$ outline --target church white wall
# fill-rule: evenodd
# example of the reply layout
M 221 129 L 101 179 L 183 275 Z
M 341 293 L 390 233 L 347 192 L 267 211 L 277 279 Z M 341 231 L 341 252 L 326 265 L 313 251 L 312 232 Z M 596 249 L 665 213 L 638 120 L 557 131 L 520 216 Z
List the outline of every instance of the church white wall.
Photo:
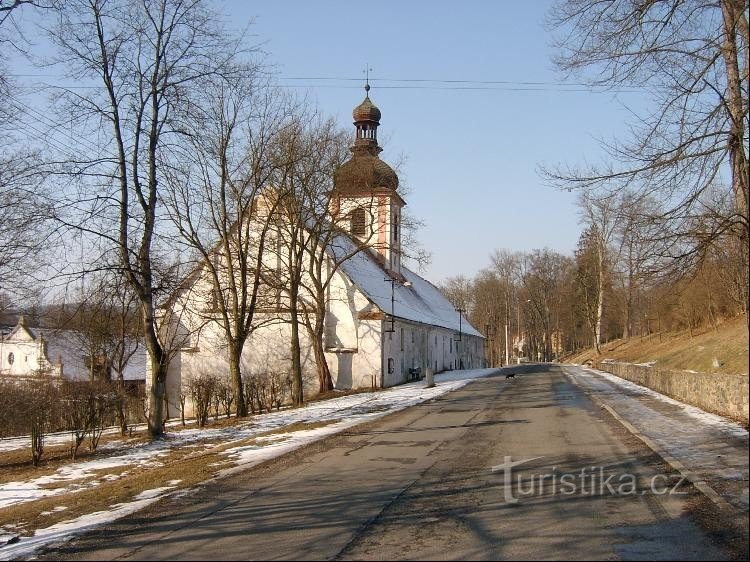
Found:
M 192 416 L 193 410 L 187 389 L 192 379 L 202 374 L 209 374 L 222 378 L 228 382 L 229 366 L 224 334 L 218 313 L 208 311 L 206 306 L 211 300 L 211 284 L 207 277 L 198 277 L 188 291 L 174 302 L 169 314 L 172 323 L 169 338 L 174 348 L 169 365 L 166 386 L 170 417 L 180 416 L 180 393 L 186 395 L 186 415 Z M 359 312 L 371 310 L 372 305 L 359 289 L 341 272 L 334 275 L 329 287 L 324 346 L 335 389 L 367 388 L 380 385 L 381 361 L 380 339 L 381 319 L 359 319 Z M 289 373 L 291 361 L 290 352 L 291 324 L 284 321 L 284 314 L 275 313 L 268 316 L 270 323 L 257 329 L 246 341 L 242 357 L 242 374 Z M 307 395 L 317 392 L 318 385 L 316 364 L 309 335 L 304 326 L 300 326 L 301 360 Z M 151 385 L 150 375 L 147 379 L 147 391 Z M 261 314 L 255 318 L 261 320 Z
M 345 275 L 338 273 L 332 279 L 329 287 L 326 323 L 325 347 L 327 351 L 326 356 L 335 388 L 342 389 L 380 387 L 381 359 L 380 339 L 381 335 L 381 319 L 361 319 L 361 314 L 373 310 L 371 303 L 364 295 Z
M 420 324 L 397 319 L 394 323 L 394 332 L 389 332 L 391 324 L 389 319 L 384 321 L 383 369 L 384 375 L 384 386 L 391 386 L 407 382 L 410 378 L 409 369 L 420 369 L 421 376 L 424 376 L 427 366 L 431 367 L 435 373 L 461 368 L 466 369 L 485 367 L 484 340 L 478 336 L 461 335 L 461 341 L 455 341 L 459 335 L 450 329 Z
M 462 335 L 462 342 L 454 342 L 457 334 L 450 329 L 396 319 L 393 333 L 385 332 L 391 326 L 386 314 L 370 302 L 363 292 L 340 270 L 335 275 L 328 288 L 324 340 L 324 348 L 335 389 L 386 387 L 407 382 L 410 378 L 409 369 L 419 369 L 423 377 L 428 365 L 437 372 L 459 368 L 475 368 L 483 365 L 483 338 Z M 210 374 L 228 381 L 229 369 L 227 349 L 218 311 L 213 309 L 212 284 L 208 275 L 197 275 L 187 289 L 176 298 L 163 323 L 170 326 L 167 337 L 172 352 L 166 383 L 170 417 L 178 416 L 180 411 L 180 394 L 189 395 L 187 388 L 193 378 L 202 374 Z M 276 320 L 257 329 L 246 342 L 242 357 L 241 370 L 244 375 L 272 373 L 289 374 L 291 362 L 290 353 L 291 325 L 284 321 L 284 313 L 276 313 L 266 318 Z M 304 326 L 300 326 L 301 357 L 307 396 L 317 391 L 318 385 L 316 364 L 309 335 Z M 193 415 L 189 397 L 186 402 L 186 415 Z M 274 256 L 270 256 L 268 266 L 273 267 Z M 147 389 L 151 384 L 150 375 L 147 379 Z
M 24 328 L 19 326 L 6 337 L 0 337 L 0 376 L 25 377 L 34 376 L 40 373 L 57 377 L 62 375 L 61 365 L 52 363 L 47 354 L 46 343 L 42 337 L 35 337 Z
M 0 374 L 12 376 L 29 376 L 33 375 L 48 364 L 44 356 L 41 343 L 37 341 L 4 341 L 0 340 Z
M 370 197 L 350 197 L 340 200 L 339 216 L 346 217 L 354 210 L 358 208 L 363 208 L 367 211 L 366 216 L 366 237 L 359 240 L 372 247 L 373 251 L 377 250 L 384 258 L 388 269 L 400 274 L 401 265 L 400 254 L 400 247 L 401 233 L 398 234 L 398 240 L 394 240 L 394 221 L 400 220 L 401 209 L 393 197 L 382 195 L 377 195 Z M 350 227 L 349 222 L 342 220 L 342 226 L 348 231 Z

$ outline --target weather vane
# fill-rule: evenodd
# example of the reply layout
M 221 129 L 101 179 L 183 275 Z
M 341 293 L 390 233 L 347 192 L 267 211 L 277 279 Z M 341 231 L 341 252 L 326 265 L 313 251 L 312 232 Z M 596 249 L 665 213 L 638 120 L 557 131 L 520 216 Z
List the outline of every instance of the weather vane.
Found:
M 365 68 L 362 72 L 366 74 L 366 78 L 365 91 L 369 94 L 370 87 L 369 82 L 369 72 L 373 70 L 369 66 L 367 63 Z

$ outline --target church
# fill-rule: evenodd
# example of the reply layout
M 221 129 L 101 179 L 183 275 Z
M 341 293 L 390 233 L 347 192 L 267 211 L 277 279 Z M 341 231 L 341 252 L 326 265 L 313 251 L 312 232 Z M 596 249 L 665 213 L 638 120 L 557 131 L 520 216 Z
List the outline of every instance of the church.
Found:
M 335 261 L 337 252 L 349 252 L 332 277 L 326 300 L 324 346 L 331 377 L 335 389 L 386 388 L 424 376 L 427 367 L 436 372 L 485 367 L 485 339 L 434 285 L 401 263 L 401 213 L 406 203 L 398 192 L 399 180 L 393 169 L 379 157 L 381 149 L 376 138 L 382 114 L 370 98 L 367 84 L 365 100 L 353 110 L 355 135 L 350 158 L 334 173 L 329 214 L 345 218 L 345 230 L 334 247 L 326 250 Z M 192 378 L 205 372 L 226 377 L 228 372 L 225 346 L 219 327 L 202 324 L 190 295 L 201 291 L 184 291 L 185 296 L 171 301 L 170 317 L 179 317 L 187 336 L 171 357 L 166 383 L 169 417 L 178 415 L 180 395 L 185 400 L 185 386 Z M 289 322 L 272 322 L 255 330 L 242 349 L 242 376 L 267 372 L 289 372 Z M 315 361 L 309 340 L 301 329 L 302 369 L 311 380 L 315 379 Z M 196 275 L 189 283 L 201 284 L 201 275 Z

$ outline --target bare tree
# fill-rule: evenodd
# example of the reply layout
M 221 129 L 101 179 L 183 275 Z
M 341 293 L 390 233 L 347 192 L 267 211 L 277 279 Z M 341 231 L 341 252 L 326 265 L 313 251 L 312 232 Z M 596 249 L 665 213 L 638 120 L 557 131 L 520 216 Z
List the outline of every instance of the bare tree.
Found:
M 85 361 L 89 369 L 89 378 L 91 382 L 113 382 L 118 396 L 116 404 L 118 422 L 123 436 L 127 431 L 128 426 L 125 408 L 125 390 L 124 373 L 131 360 L 141 346 L 142 332 L 136 297 L 123 277 L 111 269 L 103 268 L 102 272 L 86 278 L 87 284 L 82 287 L 76 302 L 70 303 L 63 308 L 58 327 L 71 330 L 79 348 L 85 353 Z
M 74 209 L 83 211 L 81 218 L 67 222 L 81 231 L 103 239 L 117 252 L 120 268 L 138 299 L 151 369 L 150 401 L 148 423 L 150 434 L 156 438 L 163 434 L 165 388 L 168 360 L 157 329 L 156 312 L 163 287 L 158 268 L 160 251 L 167 247 L 160 213 L 164 175 L 170 152 L 181 142 L 182 123 L 208 80 L 231 73 L 242 44 L 218 24 L 221 18 L 204 3 L 175 0 L 157 0 L 146 2 L 128 2 L 124 0 L 76 0 L 65 3 L 50 34 L 58 48 L 58 63 L 67 68 L 70 79 L 89 81 L 93 88 L 64 90 L 59 99 L 70 122 L 84 132 L 97 131 L 91 138 L 98 141 L 98 152 L 78 159 L 70 170 L 80 182 Z
M 582 283 L 586 316 L 592 331 L 593 341 L 596 350 L 599 354 L 602 341 L 602 325 L 605 301 L 605 284 L 611 271 L 611 263 L 617 259 L 612 254 L 611 244 L 617 227 L 618 209 L 617 196 L 597 197 L 588 192 L 583 192 L 580 196 L 578 202 L 581 212 L 581 219 L 586 228 L 579 244 L 579 282 Z
M 673 239 L 678 246 L 672 257 L 683 260 L 702 256 L 707 243 L 729 232 L 743 241 L 746 256 L 748 245 L 748 76 L 750 34 L 748 30 L 747 2 L 743 0 L 673 0 L 600 2 L 596 0 L 559 0 L 549 13 L 549 25 L 558 35 L 559 53 L 554 62 L 568 75 L 579 75 L 595 86 L 641 86 L 649 93 L 653 106 L 631 126 L 631 138 L 621 142 L 603 143 L 613 163 L 585 168 L 547 168 L 542 171 L 553 184 L 566 188 L 575 187 L 592 188 L 606 192 L 628 190 L 640 197 L 653 197 L 662 203 L 653 218 L 676 235 L 683 234 L 700 242 L 688 248 L 678 235 Z M 722 185 L 721 175 L 728 167 L 734 204 L 709 223 L 695 220 L 696 216 L 705 216 L 706 193 Z M 706 229 L 696 233 L 697 225 Z
M 269 321 L 268 316 L 257 315 L 257 310 L 271 307 L 268 291 L 269 232 L 279 201 L 273 186 L 277 173 L 278 136 L 288 124 L 290 105 L 278 91 L 256 81 L 259 76 L 254 66 L 244 65 L 232 78 L 208 85 L 202 107 L 195 110 L 195 116 L 187 132 L 190 142 L 179 158 L 180 163 L 168 176 L 169 213 L 184 242 L 199 258 L 198 269 L 210 288 L 210 305 L 203 311 L 193 311 L 220 325 L 227 347 L 230 377 L 238 416 L 245 417 L 248 412 L 241 372 L 241 361 L 245 342 L 258 327 Z
M 502 300 L 502 316 L 497 317 L 498 322 L 502 317 L 503 322 L 502 341 L 504 342 L 505 364 L 510 362 L 510 343 L 511 337 L 510 332 L 513 319 L 511 313 L 512 301 L 518 301 L 518 290 L 520 271 L 520 259 L 519 254 L 505 250 L 496 250 L 491 253 L 492 271 L 497 277 L 501 288 Z M 516 333 L 520 341 L 521 333 L 521 326 L 517 324 Z
M 533 313 L 526 317 L 530 341 L 531 351 L 536 351 L 538 356 L 547 362 L 554 357 L 554 345 L 553 338 L 559 337 L 562 327 L 560 323 L 561 313 L 565 303 L 565 288 L 569 279 L 568 272 L 572 266 L 570 258 L 547 249 L 534 251 L 524 256 L 521 262 L 521 282 Z
M 461 277 L 447 279 L 448 288 L 440 288 L 457 308 L 469 311 L 469 317 L 474 326 L 480 327 L 486 338 L 486 348 L 487 358 L 490 366 L 500 365 L 503 356 L 505 347 L 505 333 L 503 324 L 506 314 L 504 296 L 506 292 L 501 280 L 493 269 L 489 268 L 479 272 L 472 281 Z M 470 294 L 462 295 L 462 291 L 451 297 L 451 279 L 457 279 L 459 285 L 455 288 L 464 287 Z
M 280 169 L 278 180 L 279 204 L 275 222 L 275 229 L 280 242 L 278 256 L 283 265 L 279 281 L 285 294 L 291 331 L 290 344 L 292 391 L 291 399 L 293 406 L 301 406 L 304 401 L 304 387 L 302 367 L 300 328 L 303 324 L 303 308 L 312 304 L 304 301 L 306 296 L 303 284 L 308 255 L 313 241 L 308 228 L 307 220 L 315 205 L 309 200 L 316 192 L 310 184 L 319 182 L 321 171 L 316 157 L 317 139 L 308 120 L 315 116 L 301 115 L 293 126 L 286 129 L 280 140 L 281 151 L 279 155 Z
M 308 175 L 309 180 L 304 182 L 306 234 L 310 240 L 302 283 L 306 291 L 310 306 L 303 307 L 302 318 L 309 337 L 315 358 L 320 393 L 334 389 L 325 351 L 325 330 L 331 285 L 345 263 L 361 252 L 371 247 L 376 234 L 372 229 L 356 240 L 351 238 L 353 214 L 346 214 L 335 201 L 335 196 L 331 184 L 334 172 L 345 161 L 347 135 L 337 129 L 333 121 L 327 120 L 315 125 L 316 129 L 313 134 L 317 145 L 313 160 L 308 164 L 318 169 L 317 173 Z M 372 213 L 375 208 L 371 200 L 368 205 L 360 206 Z M 374 222 L 370 216 L 370 225 Z
M 50 234 L 48 222 L 53 213 L 52 207 L 42 195 L 43 176 L 38 149 L 34 148 L 35 140 L 29 133 L 23 122 L 27 107 L 20 98 L 18 84 L 7 74 L 6 59 L 5 55 L 0 62 L 0 217 L 0 291 L 22 296 L 29 284 L 29 278 L 37 278 L 38 263 L 34 262 L 45 250 Z M 23 56 L 27 45 L 16 19 L 20 12 L 27 12 L 29 8 L 49 8 L 53 2 L 30 0 L 16 0 L 8 2 L 0 2 L 0 45 L 5 53 L 14 52 Z
M 463 275 L 459 275 L 448 278 L 438 286 L 454 307 L 468 311 L 470 307 L 472 289 L 471 280 Z

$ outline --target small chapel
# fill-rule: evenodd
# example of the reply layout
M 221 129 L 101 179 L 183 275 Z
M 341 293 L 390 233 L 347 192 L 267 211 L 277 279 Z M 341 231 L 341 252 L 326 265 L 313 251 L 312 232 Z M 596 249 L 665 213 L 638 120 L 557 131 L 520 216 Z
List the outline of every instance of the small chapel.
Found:
M 401 237 L 401 212 L 406 203 L 398 191 L 400 181 L 395 171 L 381 159 L 378 138 L 382 111 L 370 100 L 368 83 L 364 100 L 353 111 L 354 136 L 350 158 L 333 175 L 329 214 L 346 218 L 340 242 L 329 252 L 346 251 L 346 247 L 362 247 L 341 263 L 329 288 L 325 314 L 325 354 L 335 389 L 386 388 L 420 378 L 429 367 L 435 372 L 486 367 L 485 339 L 433 284 L 402 264 Z M 181 308 L 172 315 L 179 316 L 181 324 L 194 332 L 172 356 L 166 382 L 169 417 L 178 415 L 179 395 L 185 396 L 184 386 L 191 377 L 208 372 L 227 377 L 227 361 L 220 328 L 212 329 L 191 316 L 196 308 L 188 297 L 173 300 L 171 306 Z M 288 371 L 289 324 L 284 322 L 273 322 L 256 330 L 243 347 L 242 375 L 274 370 L 281 372 Z M 302 335 L 302 359 L 304 372 L 315 378 L 315 364 L 310 345 Z M 200 275 L 190 282 L 200 283 Z

